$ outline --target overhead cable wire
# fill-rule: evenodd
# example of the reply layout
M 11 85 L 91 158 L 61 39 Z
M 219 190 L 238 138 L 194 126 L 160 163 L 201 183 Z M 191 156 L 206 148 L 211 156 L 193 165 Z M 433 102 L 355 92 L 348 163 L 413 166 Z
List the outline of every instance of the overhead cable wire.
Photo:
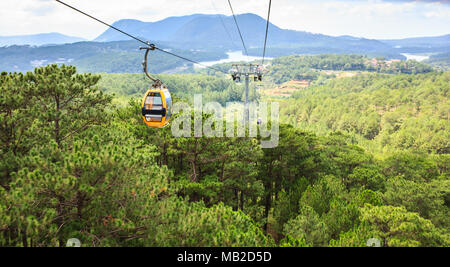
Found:
M 141 40 L 119 29 L 98 19 L 78 9 L 63 2 L 59 0 L 55 0 L 55 1 L 72 9 L 86 16 L 103 24 L 123 34 L 128 36 L 133 39 L 137 40 L 137 41 L 142 43 L 146 45 L 149 45 L 149 43 Z
M 222 15 L 220 15 L 218 10 L 216 6 L 215 5 L 213 0 L 211 0 L 211 3 L 213 7 L 217 13 L 217 16 L 220 18 L 221 22 L 222 25 L 229 38 L 231 43 L 234 46 L 232 47 L 237 47 L 237 46 L 234 41 L 228 29 L 225 24 L 224 19 L 223 21 Z
M 235 15 L 232 5 L 230 0 L 228 0 L 229 5 L 233 15 L 234 20 L 240 36 L 243 46 L 245 52 L 248 58 L 248 52 L 243 38 L 242 33 L 241 34 L 240 28 Z
M 271 6 L 271 4 L 272 0 L 269 0 L 269 4 L 267 20 L 266 31 L 265 35 L 265 39 L 263 53 L 262 65 L 264 65 L 265 58 L 266 52 L 266 47 L 267 43 L 268 33 L 270 22 Z
M 207 68 L 227 74 L 227 73 L 219 69 L 205 65 L 196 61 L 187 58 L 173 53 L 160 48 L 155 46 L 155 45 L 149 43 L 148 41 L 146 42 L 128 33 L 113 26 L 82 11 L 78 9 L 59 0 L 54 0 L 57 2 L 78 12 L 111 28 L 135 40 L 146 45 L 147 46 L 153 47 L 154 49 L 181 59 Z

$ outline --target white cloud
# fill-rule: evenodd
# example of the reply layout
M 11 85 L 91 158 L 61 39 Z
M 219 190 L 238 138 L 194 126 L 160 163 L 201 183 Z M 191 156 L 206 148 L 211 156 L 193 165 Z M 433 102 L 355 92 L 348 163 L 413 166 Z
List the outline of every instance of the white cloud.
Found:
M 436 10 L 425 12 L 425 17 L 430 18 L 450 19 L 450 10 L 442 9 L 444 10 L 440 9 L 442 10 Z

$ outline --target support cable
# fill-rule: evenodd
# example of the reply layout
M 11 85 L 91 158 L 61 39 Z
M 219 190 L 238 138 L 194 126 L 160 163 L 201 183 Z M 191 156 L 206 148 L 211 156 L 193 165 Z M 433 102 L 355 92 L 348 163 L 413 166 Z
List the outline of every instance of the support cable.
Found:
M 246 47 L 245 44 L 242 34 L 240 30 L 240 28 L 235 15 L 232 5 L 230 0 L 228 0 L 229 5 L 233 15 L 234 20 L 240 36 L 244 49 L 245 52 L 248 58 L 248 52 Z
M 262 67 L 264 64 L 266 52 L 266 47 L 267 43 L 268 33 L 270 22 L 271 6 L 271 4 L 272 0 L 269 0 L 269 4 L 267 20 L 266 30 L 265 37 L 264 48 L 263 52 Z
M 218 10 L 216 6 L 215 5 L 213 0 L 211 0 L 211 3 L 213 7 L 216 11 L 218 17 L 220 18 L 221 22 L 221 23 L 229 38 L 232 45 L 232 46 L 236 48 L 237 46 L 234 41 L 228 29 L 225 24 L 224 19 L 223 21 L 222 15 L 220 15 Z

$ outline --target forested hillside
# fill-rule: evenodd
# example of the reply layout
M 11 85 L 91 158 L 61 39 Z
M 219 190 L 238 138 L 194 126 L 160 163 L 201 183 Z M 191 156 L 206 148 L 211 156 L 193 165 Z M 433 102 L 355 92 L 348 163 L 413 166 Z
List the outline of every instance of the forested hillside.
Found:
M 426 74 L 403 74 L 397 75 L 370 73 L 371 72 L 393 72 L 393 68 L 381 67 L 377 70 L 366 64 L 368 59 L 361 56 L 323 55 L 319 56 L 302 56 L 297 59 L 284 58 L 274 59 L 265 78 L 276 83 L 293 79 L 321 80 L 312 87 L 300 90 L 290 99 L 282 103 L 281 108 L 282 120 L 296 127 L 309 130 L 322 135 L 332 131 L 342 131 L 352 135 L 355 140 L 372 151 L 394 151 L 398 149 L 416 149 L 436 153 L 448 153 L 449 145 L 448 102 L 449 72 L 440 73 L 434 72 Z M 194 94 L 202 94 L 204 101 L 216 101 L 223 105 L 230 102 L 243 100 L 243 85 L 235 83 L 223 76 L 210 76 L 202 74 L 179 74 L 177 75 L 158 75 L 167 85 L 177 97 L 190 101 Z M 113 93 L 118 97 L 126 96 L 121 103 L 126 103 L 130 97 L 141 97 L 148 88 L 148 82 L 143 74 L 103 74 L 99 86 L 104 92 Z M 354 77 L 335 79 L 333 74 L 327 75 L 326 70 L 349 71 L 361 71 L 361 74 Z M 411 70 L 425 72 L 433 71 L 428 65 L 414 61 L 407 61 L 409 68 L 403 71 Z M 251 84 L 250 100 L 260 99 L 260 92 L 255 89 L 255 84 Z M 222 64 L 215 67 L 223 70 L 231 68 L 231 64 Z M 210 69 L 200 72 L 211 73 Z
M 78 67 L 80 72 L 136 73 L 142 72 L 141 64 L 144 55 L 135 41 L 118 41 L 105 43 L 95 42 L 80 42 L 71 44 L 40 46 L 20 46 L 16 45 L 10 46 L 0 47 L 0 71 L 20 72 L 33 70 L 35 67 L 44 66 L 50 64 L 70 64 Z M 150 55 L 150 71 L 158 73 L 192 65 L 178 58 L 156 51 Z M 182 49 L 174 49 L 164 43 L 159 42 L 160 48 L 173 52 L 196 61 L 212 61 L 227 57 L 223 51 L 219 52 L 215 50 L 209 52 L 203 51 L 197 51 Z
M 200 201 L 191 201 L 187 198 L 180 198 L 180 187 L 174 180 L 174 169 L 162 166 L 161 159 L 167 152 L 158 148 L 168 131 L 159 132 L 142 126 L 135 104 L 123 109 L 115 109 L 110 105 L 111 97 L 104 94 L 95 87 L 100 77 L 88 74 L 77 75 L 73 67 L 58 67 L 54 65 L 39 69 L 25 75 L 2 73 L 0 77 L 1 92 L 0 103 L 1 110 L 0 199 L 0 246 L 64 246 L 68 238 L 78 237 L 87 246 L 269 246 L 274 244 L 272 239 L 264 234 L 247 214 L 223 204 L 209 205 Z M 171 156 L 170 160 L 185 160 L 180 157 Z
M 448 53 L 442 53 L 434 55 L 431 56 L 426 62 L 441 69 L 445 71 L 450 69 L 450 52 L 446 52 Z
M 363 75 L 357 77 L 332 80 L 323 85 L 310 88 L 296 93 L 293 98 L 283 103 L 282 114 L 282 120 L 303 129 L 308 129 L 321 134 L 331 131 L 342 131 L 353 135 L 355 139 L 375 151 L 415 150 L 429 153 L 448 154 L 450 147 L 450 129 L 449 118 L 450 102 L 448 98 L 448 93 L 450 89 L 450 72 L 411 75 L 383 75 L 379 74 Z
M 405 73 L 411 74 L 420 73 L 425 73 L 433 71 L 432 66 L 412 60 L 387 60 L 383 58 L 369 58 L 368 56 L 352 55 L 322 54 L 324 55 L 296 55 L 274 59 L 271 63 L 267 74 L 274 83 L 281 83 L 292 80 L 317 80 L 321 75 L 321 71 L 333 70 L 334 71 L 364 71 L 384 73 L 394 74 Z
M 365 246 L 368 238 L 378 238 L 384 246 L 450 246 L 449 204 L 450 200 L 448 141 L 448 97 L 449 73 L 435 73 L 412 75 L 365 75 L 354 78 L 329 81 L 324 85 L 308 89 L 281 105 L 284 119 L 294 125 L 281 124 L 279 147 L 271 149 L 261 149 L 258 138 L 173 138 L 170 127 L 154 130 L 145 126 L 140 116 L 140 99 L 130 100 L 126 106 L 114 106 L 110 95 L 102 91 L 130 94 L 142 92 L 141 83 L 127 87 L 128 81 L 137 81 L 138 76 L 106 76 L 99 84 L 100 75 L 76 74 L 75 67 L 51 65 L 25 74 L 1 73 L 0 79 L 0 246 L 64 246 L 69 238 L 79 238 L 84 246 Z M 164 76 L 164 80 L 174 88 L 175 100 L 188 94 L 187 89 L 198 90 L 210 86 L 206 91 L 222 102 L 241 98 L 241 91 L 226 79 L 194 75 L 190 76 Z M 345 132 L 357 134 L 367 139 L 383 140 L 380 145 L 392 147 L 393 151 L 384 157 L 375 156 L 356 144 L 355 138 Z M 306 130 L 314 128 L 321 134 Z M 332 134 L 327 130 L 342 130 Z M 123 83 L 111 82 L 119 78 Z
M 190 102 L 195 94 L 202 94 L 203 99 L 208 102 L 215 101 L 225 106 L 226 102 L 242 101 L 243 97 L 243 86 L 234 82 L 228 78 L 204 75 L 202 74 L 175 74 L 173 75 L 162 74 L 154 76 L 163 81 L 177 97 Z M 99 83 L 99 88 L 105 92 L 113 93 L 117 96 L 135 97 L 141 98 L 144 93 L 149 89 L 149 84 L 148 80 L 143 73 L 141 74 L 101 74 L 102 78 Z M 253 90 L 250 95 L 251 100 L 256 98 Z

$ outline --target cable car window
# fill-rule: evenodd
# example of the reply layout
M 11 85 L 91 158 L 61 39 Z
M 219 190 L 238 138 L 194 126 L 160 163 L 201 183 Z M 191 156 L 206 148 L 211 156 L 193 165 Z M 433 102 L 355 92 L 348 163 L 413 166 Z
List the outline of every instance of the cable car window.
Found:
M 172 114 L 171 113 L 172 107 L 171 109 L 172 105 L 172 100 L 170 92 L 167 89 L 164 93 L 166 100 L 167 110 L 166 121 L 169 121 L 171 117 Z
M 145 118 L 147 122 L 161 122 L 163 117 L 160 115 L 146 115 Z
M 149 93 L 145 101 L 145 104 L 147 109 L 151 109 L 154 106 L 161 106 L 163 105 L 161 95 L 160 93 Z

